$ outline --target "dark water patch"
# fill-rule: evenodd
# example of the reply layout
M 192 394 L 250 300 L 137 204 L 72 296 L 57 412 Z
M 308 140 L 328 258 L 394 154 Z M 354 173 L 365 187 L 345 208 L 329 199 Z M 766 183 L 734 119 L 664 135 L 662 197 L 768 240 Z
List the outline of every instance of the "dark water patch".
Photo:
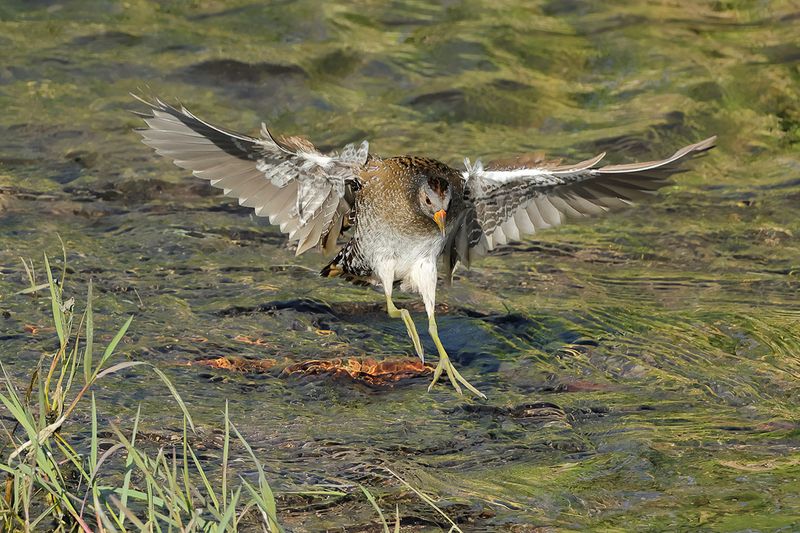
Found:
M 382 300 L 380 292 L 375 291 L 376 302 L 339 302 L 331 304 L 331 306 L 337 316 L 344 318 L 352 319 L 360 317 L 370 320 L 375 318 L 369 315 L 381 315 L 384 317 L 388 317 L 385 304 Z M 425 312 L 424 304 L 420 301 L 415 299 L 408 301 L 396 302 L 399 306 L 404 308 L 415 314 L 421 314 Z M 436 304 L 435 309 L 436 316 L 445 315 L 453 311 L 453 310 L 447 303 L 441 302 Z
M 617 154 L 625 154 L 631 157 L 641 155 L 649 154 L 652 150 L 652 145 L 651 141 L 640 136 L 630 135 L 617 136 L 599 139 L 592 142 L 583 148 L 589 153 L 595 153 L 605 152 Z
M 138 207 L 150 201 L 157 199 L 184 199 L 188 196 L 204 197 L 215 196 L 218 192 L 201 182 L 187 180 L 177 183 L 154 178 L 142 178 L 136 179 L 105 181 L 88 187 L 82 185 L 74 187 L 65 187 L 64 192 L 80 198 L 94 197 L 99 200 L 114 202 L 133 207 Z M 74 163 L 83 167 L 94 164 L 96 154 L 88 153 L 84 156 L 79 152 L 77 156 L 89 158 L 90 163 L 80 159 Z
M 646 25 L 650 22 L 646 16 L 630 14 L 616 14 L 604 18 L 600 18 L 576 28 L 579 35 L 588 36 L 595 36 L 612 33 L 632 27 Z
M 258 4 L 253 4 L 249 5 L 245 5 L 237 7 L 229 8 L 211 12 L 203 13 L 198 13 L 187 16 L 188 20 L 195 20 L 199 21 L 213 19 L 215 18 L 232 16 L 246 14 L 251 14 L 252 10 L 258 6 Z
M 109 48 L 121 47 L 129 47 L 137 45 L 142 42 L 142 37 L 128 33 L 119 31 L 108 31 L 104 32 L 76 37 L 69 44 L 73 46 L 95 48 L 102 50 Z
M 567 422 L 567 415 L 563 409 L 558 405 L 548 402 L 534 402 L 516 406 L 508 410 L 507 415 L 523 423 L 549 423 L 555 421 Z
M 498 89 L 493 82 L 467 88 L 448 89 L 421 94 L 404 100 L 403 104 L 424 114 L 431 119 L 453 123 L 459 121 L 483 123 L 497 123 L 523 126 L 541 125 L 547 115 L 533 103 L 539 98 L 539 92 L 534 87 L 517 85 L 512 89 Z M 485 98 L 485 94 L 493 94 L 492 99 Z
M 269 104 L 269 114 L 263 115 L 265 119 L 275 112 L 273 108 L 277 105 L 293 105 L 293 101 L 304 106 L 315 105 L 322 101 L 313 101 L 305 86 L 310 75 L 299 65 L 265 62 L 250 63 L 232 59 L 221 58 L 203 61 L 178 70 L 173 73 L 172 78 L 189 84 L 209 86 L 226 94 L 229 99 L 232 95 L 240 99 L 257 100 L 260 105 Z
M 261 62 L 262 63 L 247 63 L 232 59 L 213 59 L 194 64 L 184 69 L 179 75 L 183 80 L 191 83 L 217 85 L 234 83 L 255 84 L 260 84 L 276 79 L 307 78 L 308 76 L 302 68 L 296 65 Z
M 504 79 L 496 79 L 491 82 L 491 86 L 504 91 L 516 91 L 529 90 L 533 88 L 531 86 L 512 79 Z
M 796 20 L 800 19 L 800 12 L 793 12 L 795 13 L 784 14 L 786 15 L 781 15 L 778 20 L 783 22 L 784 21 L 789 21 Z
M 92 135 L 89 131 L 67 128 L 60 125 L 35 123 L 19 123 L 0 129 L 0 135 L 4 136 L 5 143 L 0 144 L 0 163 L 9 171 L 20 175 L 33 177 L 31 181 L 42 180 L 63 184 L 71 183 L 83 175 L 85 171 L 94 167 L 97 159 L 92 150 L 81 148 L 90 142 Z M 39 182 L 37 188 L 52 189 L 51 184 Z
M 273 314 L 278 311 L 289 310 L 301 313 L 318 314 L 334 316 L 333 311 L 329 305 L 323 302 L 302 298 L 298 299 L 268 302 L 252 307 L 247 307 L 237 306 L 221 310 L 215 313 L 220 316 L 237 316 L 237 315 L 258 313 Z
M 547 384 L 539 389 L 543 392 L 562 393 L 600 392 L 610 391 L 616 388 L 611 384 L 593 381 L 570 378 L 565 378 L 554 375 L 549 377 Z
M 55 174 L 51 174 L 48 178 L 60 184 L 67 184 L 79 178 L 82 174 L 85 168 L 86 167 L 77 161 L 70 161 L 63 164 L 59 170 Z
M 216 269 L 220 272 L 230 273 L 251 272 L 261 272 L 269 268 L 265 266 L 262 266 L 230 265 L 232 266 L 223 266 Z
M 85 63 L 76 62 L 70 58 L 50 56 L 39 59 L 34 63 L 7 69 L 5 76 L 0 76 L 0 80 L 6 78 L 4 82 L 23 81 L 42 83 L 45 91 L 50 90 L 56 91 L 69 86 L 71 80 L 82 77 L 91 77 L 93 84 L 100 81 L 111 82 L 128 79 L 136 79 L 136 84 L 140 86 L 142 80 L 149 80 L 160 77 L 159 73 L 150 66 L 137 63 L 122 62 L 118 60 L 118 56 L 98 63 L 89 62 Z
M 557 0 L 546 2 L 541 8 L 543 14 L 551 17 L 562 16 L 584 16 L 595 11 L 592 3 L 585 0 Z
M 424 109 L 431 109 L 437 106 L 444 108 L 455 108 L 463 106 L 466 100 L 465 93 L 461 90 L 452 89 L 442 91 L 424 94 L 414 97 L 407 101 L 409 106 Z
M 430 62 L 433 68 L 444 70 L 450 73 L 456 73 L 468 71 L 491 72 L 499 70 L 497 66 L 490 60 L 491 54 L 481 42 L 464 40 L 457 38 L 452 38 L 447 40 L 437 42 L 427 49 L 426 60 Z
M 293 300 L 273 301 L 247 308 L 232 308 L 220 311 L 217 313 L 224 316 L 234 316 L 239 314 L 277 311 L 289 309 L 301 313 L 320 314 L 329 315 L 349 320 L 361 318 L 366 321 L 374 321 L 374 315 L 378 315 L 382 318 L 388 318 L 384 302 L 340 302 L 330 303 L 312 299 L 302 298 Z M 399 304 L 414 313 L 423 313 L 425 309 L 423 302 L 415 301 Z M 452 310 L 446 303 L 438 303 L 436 309 L 437 315 L 444 315 Z M 286 272 L 292 268 L 284 266 L 268 267 L 269 271 Z M 308 269 L 300 267 L 299 271 L 306 275 L 310 274 Z M 376 299 L 380 297 L 376 291 Z
M 239 246 L 284 246 L 286 242 L 286 236 L 275 229 L 259 231 L 260 230 L 252 230 L 246 227 L 240 228 L 219 228 L 209 227 L 202 230 L 209 235 L 217 235 L 225 238 Z M 236 213 L 240 210 L 234 210 Z M 308 274 L 307 270 L 303 271 Z
M 712 81 L 704 81 L 696 84 L 688 88 L 687 91 L 688 96 L 698 101 L 715 102 L 719 102 L 724 96 L 723 88 L 716 82 Z
M 766 63 L 770 64 L 793 63 L 800 61 L 800 46 L 796 43 L 781 43 L 781 44 L 760 48 L 759 51 L 765 55 L 767 59 Z
M 409 13 L 404 14 L 396 13 L 382 15 L 379 21 L 381 25 L 391 28 L 414 27 L 422 27 L 434 25 L 435 21 L 432 16 L 422 13 L 418 17 L 414 17 Z
M 64 155 L 65 159 L 83 168 L 92 168 L 95 166 L 97 159 L 97 154 L 94 152 L 82 149 L 78 149 L 76 150 L 71 150 Z
M 783 189 L 800 187 L 800 178 L 792 178 L 787 180 L 772 184 L 764 185 L 759 186 L 758 188 L 764 190 L 778 190 Z
M 200 44 L 180 43 L 171 44 L 158 49 L 157 51 L 160 53 L 182 53 L 197 54 L 201 52 L 208 51 L 206 47 Z
M 412 85 L 406 72 L 399 66 L 391 61 L 376 59 L 368 59 L 358 70 L 358 76 L 363 79 L 370 80 L 391 80 L 398 88 L 411 89 Z
M 337 49 L 322 56 L 315 61 L 311 69 L 314 76 L 339 78 L 344 77 L 357 70 L 363 61 L 362 56 L 352 49 Z
M 215 32 L 225 32 L 236 35 L 242 33 L 243 27 L 258 29 L 254 39 L 263 44 L 265 49 L 274 49 L 285 43 L 290 44 L 312 42 L 325 42 L 332 38 L 329 28 L 331 22 L 329 13 L 314 4 L 287 2 L 265 3 L 251 2 L 238 6 L 228 7 L 224 4 L 210 4 L 181 15 L 193 26 L 200 28 L 212 26 Z
M 663 119 L 660 123 L 653 125 L 645 135 L 629 135 L 615 136 L 596 140 L 582 147 L 588 152 L 597 153 L 606 151 L 609 155 L 609 163 L 614 162 L 615 158 L 651 157 L 655 156 L 664 157 L 654 153 L 654 148 L 657 144 L 655 139 L 662 139 L 671 137 L 684 138 L 699 138 L 691 126 L 686 123 L 683 111 L 672 111 L 663 115 Z M 665 150 L 661 148 L 659 152 Z
M 505 314 L 495 314 L 487 315 L 477 312 L 473 312 L 474 316 L 489 324 L 498 336 L 505 338 L 509 337 L 521 340 L 528 344 L 540 349 L 544 349 L 556 345 L 570 344 L 574 343 L 582 338 L 582 333 L 571 328 L 569 324 L 550 317 L 533 317 L 529 315 L 513 312 Z

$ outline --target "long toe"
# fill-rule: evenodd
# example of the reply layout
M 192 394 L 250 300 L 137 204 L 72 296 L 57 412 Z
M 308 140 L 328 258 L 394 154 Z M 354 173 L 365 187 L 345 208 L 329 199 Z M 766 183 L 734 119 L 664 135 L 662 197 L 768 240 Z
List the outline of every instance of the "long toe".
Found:
M 453 365 L 447 355 L 442 355 L 435 369 L 433 378 L 427 390 L 430 392 L 441 376 L 442 372 L 445 372 L 454 388 L 459 395 L 463 394 L 460 384 L 462 385 L 475 395 L 486 400 L 486 396 L 478 390 L 463 377 Z
M 459 382 L 467 388 L 470 392 L 483 399 L 487 399 L 486 395 L 481 392 L 477 389 L 464 378 L 455 368 L 451 363 L 450 368 L 452 371 L 452 376 L 449 371 L 448 375 L 459 393 L 461 392 L 459 387 L 455 383 L 455 381 Z

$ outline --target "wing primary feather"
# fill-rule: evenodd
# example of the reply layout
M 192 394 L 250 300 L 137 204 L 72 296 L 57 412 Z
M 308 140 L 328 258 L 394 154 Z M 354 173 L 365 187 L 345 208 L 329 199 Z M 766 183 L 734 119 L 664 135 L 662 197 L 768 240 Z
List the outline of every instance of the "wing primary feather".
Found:
M 300 137 L 276 138 L 262 122 L 261 138 L 255 138 L 216 126 L 199 118 L 182 105 L 172 106 L 157 98 L 146 99 L 132 93 L 135 99 L 148 107 L 149 113 L 134 113 L 142 118 L 147 127 L 136 130 L 145 144 L 154 148 L 157 153 L 170 159 L 178 166 L 188 169 L 199 178 L 208 180 L 212 186 L 222 189 L 225 195 L 236 197 L 241 205 L 253 208 L 257 216 L 265 216 L 292 237 L 300 238 L 298 254 L 310 249 L 324 237 L 327 248 L 334 247 L 345 220 L 353 210 L 355 199 L 354 191 L 360 186 L 356 168 L 369 159 L 369 144 L 365 141 L 358 146 L 352 145 L 345 146 L 340 156 L 322 154 L 308 141 Z

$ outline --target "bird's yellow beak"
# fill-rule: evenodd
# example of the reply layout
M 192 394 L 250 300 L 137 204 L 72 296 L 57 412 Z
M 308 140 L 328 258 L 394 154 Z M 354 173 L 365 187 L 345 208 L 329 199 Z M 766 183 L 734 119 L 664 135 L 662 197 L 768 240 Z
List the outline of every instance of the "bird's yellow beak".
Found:
M 440 229 L 443 236 L 445 235 L 446 210 L 438 210 L 434 215 L 434 219 Z

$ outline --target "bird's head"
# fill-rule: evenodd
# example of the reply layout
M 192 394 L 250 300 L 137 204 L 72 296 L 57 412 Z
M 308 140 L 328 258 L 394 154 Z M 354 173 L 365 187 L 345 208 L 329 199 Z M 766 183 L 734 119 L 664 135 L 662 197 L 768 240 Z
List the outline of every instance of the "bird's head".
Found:
M 418 192 L 419 206 L 423 214 L 431 218 L 439 228 L 442 234 L 445 234 L 446 221 L 447 211 L 450 205 L 451 197 L 452 192 L 448 181 L 444 178 L 436 176 L 430 176 L 422 178 Z

